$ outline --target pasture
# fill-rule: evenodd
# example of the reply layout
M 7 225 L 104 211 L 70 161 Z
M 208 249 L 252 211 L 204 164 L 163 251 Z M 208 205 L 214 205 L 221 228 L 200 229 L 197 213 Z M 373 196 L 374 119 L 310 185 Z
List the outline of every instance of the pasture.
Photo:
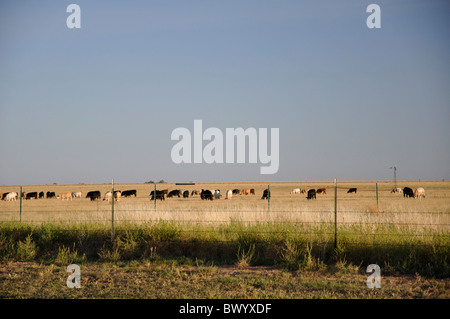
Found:
M 150 200 L 149 194 L 153 189 L 153 184 L 115 184 L 114 189 L 122 191 L 134 189 L 138 196 L 124 197 L 114 203 L 114 219 L 116 223 L 127 222 L 137 223 L 162 220 L 167 221 L 217 225 L 237 221 L 244 223 L 273 223 L 296 222 L 310 224 L 334 222 L 334 181 L 303 181 L 301 182 L 251 182 L 229 183 L 195 183 L 195 185 L 178 185 L 170 183 L 157 184 L 157 190 L 166 189 L 171 190 L 178 189 L 191 191 L 205 189 L 221 189 L 221 200 L 201 200 L 199 195 L 189 196 L 189 198 L 175 197 L 154 201 Z M 404 198 L 402 194 L 392 194 L 393 182 L 357 181 L 337 181 L 337 224 L 372 223 L 387 223 L 419 228 L 428 227 L 448 231 L 450 207 L 450 182 L 426 181 L 399 181 L 396 186 L 416 188 L 423 187 L 427 196 L 422 199 Z M 112 190 L 110 184 L 95 185 L 75 184 L 73 185 L 23 185 L 23 192 L 52 192 L 56 194 L 81 191 L 84 197 L 71 200 L 64 200 L 53 198 L 22 200 L 22 211 L 19 217 L 19 201 L 0 201 L 0 221 L 20 220 L 31 223 L 54 222 L 72 223 L 77 222 L 111 222 L 111 203 L 102 199 L 105 193 Z M 326 188 L 326 194 L 317 194 L 315 199 L 307 200 L 305 194 L 289 194 L 293 188 L 307 189 L 312 188 Z M 233 195 L 231 199 L 225 199 L 225 190 L 230 189 L 246 189 L 255 188 L 255 195 Z M 100 200 L 92 201 L 85 197 L 88 191 L 99 190 L 102 196 Z M 19 186 L 0 186 L 0 193 L 19 191 Z M 269 184 L 271 193 L 270 203 L 261 199 L 262 194 Z M 357 188 L 357 193 L 347 194 L 348 188 Z M 376 182 L 378 186 L 378 203 L 376 197 Z
M 397 181 L 397 187 L 425 188 L 426 198 L 406 198 L 401 194 L 391 193 L 393 182 L 378 182 L 378 203 L 376 195 L 376 181 L 337 181 L 337 213 L 335 217 L 334 181 L 304 181 L 297 182 L 197 183 L 193 185 L 157 184 L 157 189 L 182 190 L 221 189 L 222 199 L 202 200 L 199 195 L 167 198 L 153 202 L 149 195 L 154 188 L 153 184 L 114 184 L 114 190 L 136 190 L 137 195 L 114 201 L 114 229 L 112 233 L 112 204 L 102 199 L 107 191 L 111 191 L 111 185 L 23 185 L 23 192 L 53 192 L 57 194 L 82 191 L 83 197 L 70 200 L 51 198 L 23 200 L 20 215 L 20 201 L 0 201 L 0 275 L 6 279 L 0 282 L 0 295 L 16 298 L 69 297 L 113 298 L 118 296 L 136 298 L 233 298 L 237 297 L 270 298 L 448 298 L 450 239 L 450 182 L 426 181 Z M 73 292 L 65 288 L 65 267 L 72 263 L 83 265 L 84 290 Z M 374 263 L 380 265 L 384 282 L 381 293 L 372 292 L 365 286 L 365 267 Z M 293 188 L 326 188 L 326 194 L 317 194 L 315 199 L 306 200 L 306 194 L 290 194 Z M 224 190 L 255 188 L 255 195 L 233 195 L 231 199 L 225 199 Z M 252 278 L 245 275 L 252 269 L 268 269 L 275 279 L 266 283 L 267 271 L 254 271 Z M 100 190 L 102 198 L 94 201 L 85 197 L 88 191 Z M 0 186 L 0 193 L 19 191 L 19 186 Z M 149 283 L 143 291 L 142 282 L 160 283 L 169 289 L 158 289 Z M 269 184 L 271 192 L 270 202 L 260 197 Z M 109 284 L 108 274 L 112 266 L 116 284 Z M 42 280 L 53 283 L 42 290 Z M 37 269 L 42 276 L 32 276 L 32 269 Z M 347 194 L 348 188 L 358 188 L 356 193 Z M 224 285 L 236 292 L 231 294 L 223 290 Z M 187 276 L 192 284 L 185 286 Z M 261 283 L 253 287 L 255 280 Z M 134 275 L 129 279 L 131 268 Z
M 335 202 L 334 181 L 299 182 L 197 183 L 193 185 L 157 184 L 157 189 L 181 190 L 221 189 L 222 199 L 202 200 L 198 194 L 188 198 L 175 197 L 152 201 L 149 195 L 154 188 L 154 184 L 114 184 L 114 190 L 136 190 L 138 196 L 124 197 L 114 203 L 114 215 L 111 202 L 103 200 L 104 193 L 111 191 L 111 185 L 23 185 L 23 192 L 82 192 L 84 197 L 67 200 L 51 198 L 23 200 L 20 214 L 20 201 L 0 201 L 0 261 L 36 261 L 48 263 L 112 262 L 155 259 L 201 260 L 207 263 L 244 266 L 279 266 L 292 270 L 308 269 L 313 270 L 336 264 L 353 265 L 361 270 L 372 262 L 380 265 L 384 273 L 418 275 L 440 278 L 450 276 L 448 261 L 450 245 L 450 183 L 433 181 L 398 181 L 397 187 L 425 188 L 426 197 L 421 199 L 406 198 L 401 194 L 391 193 L 393 182 L 378 182 L 378 203 L 376 195 L 376 181 L 337 181 L 337 202 Z M 326 194 L 317 194 L 315 199 L 306 199 L 306 194 L 290 194 L 293 188 L 326 188 Z M 224 199 L 224 190 L 255 188 L 255 195 L 233 195 L 231 199 Z M 93 201 L 85 197 L 87 192 L 97 190 L 103 195 L 101 199 Z M 271 192 L 270 202 L 260 197 L 269 184 Z M 18 191 L 19 186 L 2 186 L 0 192 Z M 356 193 L 346 193 L 351 188 L 358 188 Z

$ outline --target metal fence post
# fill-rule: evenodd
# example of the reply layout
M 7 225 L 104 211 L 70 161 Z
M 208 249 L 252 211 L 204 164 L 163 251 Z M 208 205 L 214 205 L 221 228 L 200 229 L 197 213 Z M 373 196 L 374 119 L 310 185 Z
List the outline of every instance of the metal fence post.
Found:
M 268 212 L 270 212 L 270 197 L 271 199 L 270 185 L 268 185 L 268 199 L 267 197 L 268 201 Z
M 19 195 L 19 220 L 21 223 L 22 217 L 22 186 L 20 186 Z
M 113 241 L 114 237 L 114 179 L 112 179 L 112 189 L 111 196 L 111 210 L 112 214 L 111 221 L 111 241 Z
M 335 234 L 334 243 L 334 247 L 337 248 L 337 181 L 338 180 L 334 179 L 335 190 L 334 203 L 334 216 L 335 222 L 334 220 L 335 228 Z
M 376 196 L 377 208 L 377 212 L 379 208 L 378 201 L 378 186 L 376 182 Z

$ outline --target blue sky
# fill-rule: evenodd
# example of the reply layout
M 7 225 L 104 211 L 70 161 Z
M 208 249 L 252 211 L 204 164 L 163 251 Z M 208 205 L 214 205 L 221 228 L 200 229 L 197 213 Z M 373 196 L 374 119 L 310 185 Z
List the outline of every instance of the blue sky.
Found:
M 0 184 L 108 183 L 113 177 L 117 183 L 136 183 L 162 179 L 172 182 L 199 181 L 334 180 L 392 180 L 393 172 L 389 167 L 396 164 L 398 179 L 423 180 L 450 179 L 450 19 L 450 3 L 437 0 L 423 1 L 265 1 L 258 0 L 230 1 L 1 1 L 0 9 Z M 178 127 L 192 128 L 195 119 L 202 119 L 203 127 L 232 128 L 280 128 L 280 170 L 274 175 L 261 175 L 257 164 L 174 164 L 171 159 L 171 132 Z M 67 5 L 77 3 L 81 9 L 81 29 L 70 29 L 66 27 Z M 381 29 L 368 29 L 366 8 L 372 2 L 381 7 Z

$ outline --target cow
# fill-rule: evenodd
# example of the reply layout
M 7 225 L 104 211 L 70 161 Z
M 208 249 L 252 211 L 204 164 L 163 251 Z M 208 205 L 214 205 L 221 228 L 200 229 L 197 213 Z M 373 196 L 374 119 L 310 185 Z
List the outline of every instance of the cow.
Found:
M 150 193 L 151 199 L 152 200 L 158 199 L 162 201 L 163 200 L 165 200 L 165 194 L 166 194 L 164 190 L 156 190 L 156 197 L 155 195 L 155 191 L 153 191 Z
M 10 192 L 6 194 L 5 199 L 7 201 L 16 201 L 18 197 L 18 193 L 16 192 Z
M 82 192 L 80 191 L 76 192 L 72 192 L 72 198 L 82 198 Z
M 414 198 L 419 198 L 419 199 L 423 197 L 424 199 L 425 197 L 425 192 L 424 188 L 420 187 L 416 189 L 414 193 Z
M 291 190 L 290 194 L 300 194 L 300 188 L 295 188 Z
M 173 190 L 169 192 L 167 196 L 169 198 L 175 196 L 179 197 L 182 196 L 182 191 L 180 190 Z
M 191 198 L 193 195 L 199 195 L 200 194 L 200 190 L 192 190 L 191 194 Z
M 206 200 L 210 199 L 208 200 L 212 200 L 214 199 L 213 197 L 213 193 L 209 190 L 205 190 L 203 188 L 200 195 L 202 200 Z
M 398 187 L 394 188 L 393 188 L 391 192 L 392 193 L 397 193 L 401 194 L 402 193 L 402 189 Z
M 300 193 L 303 194 L 307 193 L 310 189 L 301 189 Z
M 220 199 L 221 196 L 219 188 L 218 190 L 217 188 L 214 192 L 214 198 L 216 199 Z
M 46 194 L 46 198 L 55 198 L 56 196 L 55 192 L 51 192 L 49 190 Z
M 57 199 L 60 199 L 63 200 L 65 199 L 70 200 L 68 199 L 72 200 L 72 193 L 70 192 L 66 192 L 68 193 L 61 193 L 57 195 Z
M 189 191 L 187 190 L 183 192 L 183 198 L 188 198 L 189 196 Z
M 38 193 L 36 192 L 29 192 L 28 194 L 27 192 L 25 198 L 26 200 L 34 198 L 37 199 L 38 197 Z
M 309 200 L 310 199 L 316 199 L 316 190 L 314 189 L 310 189 L 309 191 L 308 189 L 307 197 L 305 197 Z
M 86 196 L 86 198 L 90 198 L 91 201 L 93 201 L 101 198 L 101 194 L 100 191 L 96 190 L 98 191 L 89 191 Z
M 114 200 L 116 201 L 120 201 L 121 195 L 121 191 L 114 191 Z M 110 191 L 106 193 L 103 200 L 111 201 L 112 193 L 111 191 Z
M 240 194 L 240 190 L 238 189 L 233 189 L 232 191 L 233 195 L 234 193 L 235 195 Z
M 45 196 L 44 192 L 39 192 L 39 196 L 38 194 L 39 199 L 46 197 Z
M 226 191 L 226 195 L 225 199 L 231 199 L 232 197 L 233 191 L 232 190 L 228 190 Z
M 255 189 L 250 189 L 250 194 L 256 195 L 255 194 Z
M 357 188 L 351 188 L 346 192 L 349 193 L 355 193 L 356 195 L 357 191 Z
M 124 197 L 134 196 L 135 198 L 137 195 L 137 194 L 136 190 L 125 190 L 127 191 L 123 191 L 121 195 Z
M 319 194 L 326 194 L 326 188 L 321 188 L 317 189 L 316 193 Z
M 262 199 L 269 199 L 271 196 L 270 190 L 269 189 L 265 189 L 263 192 L 263 194 L 261 198 Z
M 242 189 L 240 194 L 242 195 L 246 195 L 250 194 L 250 191 L 252 190 L 248 189 Z
M 403 197 L 407 197 L 414 198 L 414 194 L 412 189 L 408 187 L 404 187 L 403 190 Z
M 6 198 L 9 193 L 10 192 L 5 192 L 7 193 L 2 193 L 0 197 L 1 197 L 2 200 L 6 200 Z

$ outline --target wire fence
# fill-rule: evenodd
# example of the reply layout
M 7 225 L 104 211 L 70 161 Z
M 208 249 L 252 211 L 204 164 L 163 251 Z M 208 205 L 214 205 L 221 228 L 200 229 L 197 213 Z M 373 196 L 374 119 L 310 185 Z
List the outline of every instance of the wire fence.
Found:
M 248 226 L 246 228 L 226 229 L 229 234 L 244 235 L 248 233 L 264 235 L 286 234 L 286 230 L 275 228 L 268 230 L 247 228 L 258 225 L 293 225 L 298 231 L 312 235 L 334 237 L 335 247 L 339 237 L 350 236 L 363 239 L 368 236 L 398 238 L 434 240 L 447 244 L 450 237 L 450 212 L 446 206 L 441 210 L 434 205 L 424 208 L 422 204 L 413 208 L 379 209 L 379 201 L 378 184 L 373 188 L 360 189 L 358 199 L 338 195 L 339 188 L 347 191 L 348 187 L 339 187 L 335 180 L 334 187 L 328 190 L 333 199 L 325 201 L 317 194 L 315 200 L 322 205 L 313 204 L 315 199 L 305 201 L 300 204 L 293 196 L 285 194 L 278 196 L 271 195 L 265 200 L 242 207 L 229 201 L 225 207 L 198 199 L 192 208 L 182 199 L 171 199 L 178 205 L 175 209 L 161 200 L 150 200 L 148 196 L 130 198 L 125 205 L 112 201 L 81 199 L 48 201 L 32 200 L 23 200 L 20 194 L 17 201 L 7 203 L 3 200 L 0 206 L 0 223 L 18 221 L 22 223 L 39 224 L 48 222 L 64 224 L 83 223 L 102 223 L 111 227 L 111 235 L 114 236 L 115 226 L 126 224 L 131 229 L 130 223 L 135 225 L 165 221 L 177 223 L 179 233 L 205 233 L 213 231 L 224 231 L 222 227 L 234 223 Z M 449 203 L 449 198 L 445 195 L 432 196 L 431 200 Z M 357 204 L 370 199 L 372 208 L 362 207 Z M 292 201 L 285 208 L 288 197 Z M 114 181 L 110 190 L 114 194 Z M 267 190 L 272 189 L 267 184 Z M 205 227 L 191 227 L 200 225 Z M 22 193 L 21 187 L 18 194 Z M 132 201 L 137 201 L 136 206 Z

